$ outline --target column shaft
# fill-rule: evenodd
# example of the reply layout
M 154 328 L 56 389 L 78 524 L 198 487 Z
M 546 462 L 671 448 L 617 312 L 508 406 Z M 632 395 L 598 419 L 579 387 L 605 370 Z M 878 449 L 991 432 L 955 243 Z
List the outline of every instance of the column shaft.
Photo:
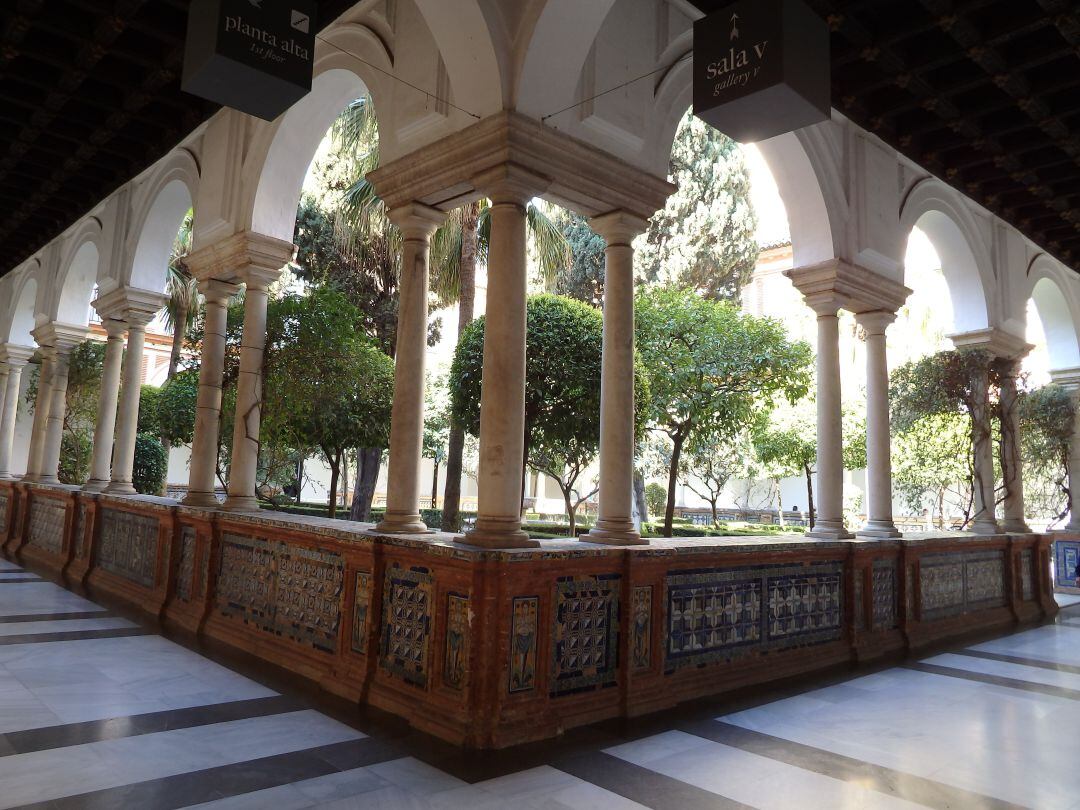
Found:
M 215 492 L 226 337 L 227 302 L 238 290 L 239 286 L 212 279 L 199 284 L 205 300 L 204 331 L 198 389 L 196 417 L 189 471 L 189 490 L 182 503 L 189 506 L 215 507 L 219 505 Z
M 493 194 L 490 212 L 489 277 L 487 300 L 492 303 L 486 314 L 483 358 L 478 486 L 478 515 L 475 525 L 464 537 L 465 543 L 496 548 L 535 546 L 540 544 L 528 538 L 520 523 L 521 492 L 524 452 L 524 412 L 526 356 L 526 222 L 525 205 L 530 196 L 509 194 L 502 196 Z
M 64 421 L 66 414 L 66 394 L 67 390 L 71 347 L 57 347 L 50 391 L 51 402 L 47 419 L 44 444 L 42 453 L 41 482 L 58 483 L 58 472 L 62 441 Z
M 973 531 L 980 534 L 995 534 L 1001 532 L 995 516 L 995 483 L 991 429 L 991 418 L 988 389 L 988 376 L 986 371 L 976 371 L 972 378 L 972 387 L 975 404 L 972 416 L 972 438 L 974 465 L 974 502 Z
M 440 212 L 417 203 L 390 212 L 390 219 L 403 233 L 395 370 L 388 468 L 386 512 L 377 529 L 386 532 L 418 533 L 428 531 L 419 513 L 420 484 L 420 467 L 423 447 L 425 368 L 429 271 L 428 265 L 430 236 L 445 216 Z
M 830 303 L 815 308 L 818 314 L 817 322 L 817 514 L 814 528 L 807 536 L 823 539 L 835 539 L 851 537 L 844 525 L 843 506 L 842 414 L 839 357 L 839 334 L 837 305 Z
M 136 491 L 132 482 L 142 378 L 142 368 L 145 334 L 145 323 L 129 323 L 126 351 L 123 360 L 122 374 L 123 378 L 116 424 L 110 484 L 105 491 L 112 493 L 132 493 Z
M 51 349 L 45 349 L 39 369 L 38 388 L 32 425 L 26 472 L 23 480 L 34 481 L 39 480 L 42 467 L 43 448 L 49 409 L 51 405 L 51 383 L 53 363 Z
M 1001 381 L 999 403 L 1001 417 L 1002 469 L 1005 487 L 1003 531 L 1014 533 L 1030 533 L 1031 529 L 1026 523 L 1025 516 L 1021 454 L 1020 449 L 1020 417 L 1017 390 L 1017 377 L 1019 370 L 1019 360 L 1003 360 L 1001 368 Z
M 91 476 L 83 490 L 99 492 L 108 487 L 111 479 L 111 462 L 117 413 L 124 348 L 124 332 L 128 325 L 124 322 L 105 318 L 104 324 L 108 334 L 102 372 L 101 390 L 96 421 L 91 464 Z
M 634 409 L 634 328 L 633 237 L 644 230 L 646 221 L 617 212 L 595 219 L 591 225 L 606 239 L 605 265 L 599 466 L 599 506 L 596 526 L 583 540 L 612 544 L 645 544 L 633 523 Z
M 889 405 L 889 376 L 886 345 L 886 328 L 894 319 L 894 313 L 880 311 L 860 314 L 856 318 L 866 333 L 866 442 L 867 464 L 867 524 L 858 534 L 876 537 L 900 537 L 894 522 L 892 510 L 891 441 Z
M 14 478 L 10 471 L 12 447 L 15 429 L 23 363 L 14 364 L 9 361 L 9 371 L 7 375 L 2 417 L 0 421 L 0 479 L 7 480 Z
M 1070 512 L 1069 523 L 1064 527 L 1066 531 L 1080 533 L 1080 387 L 1071 387 L 1070 392 L 1075 409 L 1072 432 L 1070 437 L 1068 462 L 1069 484 L 1069 506 Z

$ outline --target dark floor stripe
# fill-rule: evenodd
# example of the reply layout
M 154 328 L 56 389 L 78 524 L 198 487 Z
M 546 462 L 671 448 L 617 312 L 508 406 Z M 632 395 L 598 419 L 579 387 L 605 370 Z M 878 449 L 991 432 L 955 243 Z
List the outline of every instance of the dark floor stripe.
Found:
M 15 645 L 78 640 L 111 638 L 146 635 L 156 635 L 153 633 L 140 627 L 71 631 L 4 636 L 0 637 L 0 646 L 11 646 Z
M 0 734 L 0 757 L 66 747 L 70 746 L 238 720 L 254 718 L 301 710 L 307 707 L 300 701 L 292 697 L 274 696 L 201 706 L 39 728 Z
M 82 619 L 113 618 L 115 614 L 103 609 L 95 611 L 85 611 L 58 613 L 21 614 L 9 615 L 0 615 L 0 624 L 7 623 L 20 623 L 40 621 L 52 621 Z
M 550 763 L 556 768 L 609 791 L 656 810 L 743 810 L 749 806 L 603 752 L 597 751 L 563 758 Z
M 710 720 L 681 727 L 682 731 L 809 771 L 817 773 L 888 795 L 934 808 L 978 808 L 988 810 L 1013 810 L 1022 806 L 883 766 L 719 721 Z
M 21 810 L 115 810 L 119 808 L 152 808 L 156 810 L 171 810 L 366 766 L 405 756 L 393 747 L 369 737 L 364 739 L 339 743 L 278 755 L 81 794 L 24 806 Z
M 1075 674 L 1080 674 L 1080 666 L 1053 662 L 1045 660 L 970 649 L 953 651 L 953 654 L 1027 666 Z
M 6 577 L 0 576 L 0 584 L 36 582 L 43 582 L 47 581 L 38 576 L 30 574 L 13 577 Z
M 905 664 L 905 668 L 950 677 L 968 680 L 1010 688 L 1080 701 L 1080 691 L 1058 686 L 1038 683 L 997 675 L 975 672 L 956 668 L 921 662 Z

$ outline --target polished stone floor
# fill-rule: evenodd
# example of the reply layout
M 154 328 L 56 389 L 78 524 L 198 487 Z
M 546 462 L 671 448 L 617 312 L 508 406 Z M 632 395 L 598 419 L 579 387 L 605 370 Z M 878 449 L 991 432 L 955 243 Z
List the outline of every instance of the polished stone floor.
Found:
M 1080 597 L 1059 597 L 1065 608 L 1055 623 L 898 665 L 816 680 L 784 692 L 687 706 L 659 717 L 580 729 L 559 740 L 506 752 L 469 754 L 409 730 L 392 718 L 357 711 L 314 695 L 286 677 L 213 652 L 192 649 L 0 560 L 0 808 L 335 808 L 466 808 L 470 810 L 548 808 L 902 808 L 1080 808 Z

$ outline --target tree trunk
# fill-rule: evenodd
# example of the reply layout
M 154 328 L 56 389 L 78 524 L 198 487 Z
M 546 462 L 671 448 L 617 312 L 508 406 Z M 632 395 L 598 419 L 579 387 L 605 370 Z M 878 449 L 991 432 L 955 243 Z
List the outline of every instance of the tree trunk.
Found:
M 371 507 L 380 466 L 381 448 L 362 448 L 357 451 L 357 472 L 355 480 L 354 495 L 350 511 L 350 520 L 365 522 L 369 520 Z
M 297 480 L 295 500 L 296 505 L 300 505 L 302 501 L 302 493 L 304 466 L 304 459 L 302 455 L 298 460 L 297 467 Z
M 777 502 L 778 514 L 778 523 L 782 528 L 786 525 L 785 520 L 780 483 L 779 479 L 775 479 L 774 483 L 775 483 Z
M 712 521 L 712 525 L 717 528 L 718 524 L 718 518 L 717 501 L 720 495 L 718 495 L 710 500 L 710 502 Z
M 639 519 L 641 523 L 647 522 L 649 518 L 647 503 L 645 497 L 645 486 L 643 474 L 635 468 L 633 475 L 633 495 Z
M 458 340 L 460 341 L 464 328 L 474 319 L 476 262 L 477 258 L 477 227 L 480 210 L 478 203 L 472 203 L 465 208 L 462 221 L 462 237 L 459 266 Z M 441 528 L 445 531 L 455 532 L 461 529 L 460 504 L 462 468 L 464 444 L 464 430 L 452 420 L 449 436 L 442 520 Z
M 808 514 L 809 528 L 813 530 L 815 523 L 815 513 L 813 496 L 812 472 L 809 465 L 804 466 L 807 488 L 807 494 Z
M 678 465 L 680 460 L 683 438 L 679 437 L 673 440 L 673 446 L 669 474 L 668 488 L 663 531 L 665 537 L 670 537 L 672 534 L 677 478 Z
M 433 476 L 431 500 L 431 509 L 437 509 L 437 492 L 438 488 L 439 466 L 438 460 L 433 460 Z
M 167 375 L 167 379 L 171 379 L 176 375 L 180 359 L 183 342 L 185 336 L 188 319 L 188 312 L 186 307 L 182 307 L 177 310 L 174 324 L 169 365 Z
M 569 525 L 569 536 L 572 538 L 576 537 L 576 507 L 572 502 L 571 491 L 567 489 L 562 489 L 563 493 Z
M 340 472 L 340 453 L 333 457 L 327 457 L 330 462 L 331 472 L 330 487 L 327 514 L 331 519 L 336 517 L 338 487 Z

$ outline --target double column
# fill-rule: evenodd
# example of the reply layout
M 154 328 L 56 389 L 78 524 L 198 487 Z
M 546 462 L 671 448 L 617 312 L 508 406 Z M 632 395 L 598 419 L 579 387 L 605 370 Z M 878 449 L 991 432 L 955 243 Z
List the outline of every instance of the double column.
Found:
M 634 293 L 632 240 L 647 228 L 646 220 L 621 210 L 591 219 L 591 227 L 606 241 L 605 258 L 599 466 L 599 506 L 596 527 L 582 538 L 591 542 L 624 545 L 647 543 L 634 527 L 632 516 L 634 453 Z
M 38 351 L 40 358 L 37 393 L 34 406 L 34 413 L 31 430 L 26 470 L 21 480 L 33 482 L 40 480 L 43 461 L 43 452 L 48 415 L 52 400 L 51 393 L 53 365 L 53 347 L 41 346 Z
M 393 402 L 392 409 L 385 517 L 375 528 L 379 531 L 394 533 L 420 533 L 428 531 L 419 513 L 420 471 L 423 437 L 430 237 L 447 216 L 442 212 L 415 202 L 390 210 L 389 219 L 403 233 Z
M 7 368 L 4 390 L 3 408 L 0 414 L 0 480 L 10 480 L 14 478 L 10 471 L 13 442 L 18 410 L 22 371 L 34 351 L 28 347 L 8 343 L 0 351 L 0 355 Z
M 538 547 L 521 528 L 520 512 L 524 451 L 526 344 L 526 203 L 546 188 L 547 181 L 528 170 L 506 163 L 475 179 L 475 185 L 491 199 L 491 230 L 488 253 L 488 281 L 482 373 L 478 491 L 478 515 L 474 527 L 464 534 L 463 543 L 490 548 Z
M 137 436 L 145 336 L 145 327 L 150 317 L 137 318 L 130 313 L 127 319 L 128 328 L 127 341 L 122 367 L 122 383 L 119 399 L 119 407 L 116 418 L 110 482 L 104 491 L 109 493 L 128 494 L 136 492 L 133 482 L 134 458 Z
M 995 517 L 995 478 L 993 458 L 992 423 L 992 412 L 989 397 L 989 374 L 987 369 L 979 368 L 971 372 L 972 412 L 972 444 L 974 481 L 972 530 L 978 534 L 998 534 L 1002 530 Z
M 32 471 L 33 480 L 57 484 L 64 422 L 66 414 L 66 401 L 70 356 L 71 351 L 87 337 L 87 327 L 60 323 L 50 323 L 33 330 L 34 337 L 42 347 L 48 365 L 47 369 L 43 368 L 42 379 L 48 374 L 48 388 L 43 392 L 43 385 L 39 380 L 39 393 L 32 437 L 28 473 Z
M 102 323 L 107 335 L 91 462 L 91 476 L 82 489 L 89 492 L 100 492 L 105 490 L 111 482 L 111 466 L 124 348 L 124 335 L 127 330 L 127 323 L 113 318 L 103 318 Z
M 1001 426 L 1002 458 L 1002 470 L 1005 487 L 1002 530 L 1011 533 L 1030 533 L 1031 529 L 1026 523 L 1025 516 L 1020 439 L 1020 417 L 1017 387 L 1021 358 L 1011 357 L 999 361 L 999 406 Z
M 1068 452 L 1069 495 L 1069 521 L 1063 529 L 1068 532 L 1080 533 L 1080 369 L 1071 369 L 1067 372 L 1053 375 L 1054 381 L 1068 390 L 1074 409 L 1073 423 Z
M 892 538 L 902 536 L 892 519 L 891 433 L 889 403 L 889 376 L 886 346 L 886 329 L 895 319 L 895 312 L 879 310 L 856 314 L 856 321 L 864 330 L 866 342 L 866 394 L 867 524 L 856 534 L 876 538 Z

